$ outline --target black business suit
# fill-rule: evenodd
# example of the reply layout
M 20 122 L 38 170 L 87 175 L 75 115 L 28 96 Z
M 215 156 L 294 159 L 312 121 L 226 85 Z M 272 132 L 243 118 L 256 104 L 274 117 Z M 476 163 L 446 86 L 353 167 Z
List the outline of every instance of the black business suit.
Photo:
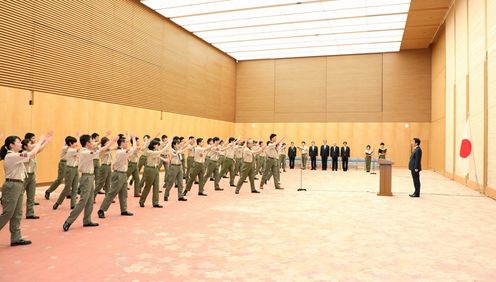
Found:
M 294 169 L 295 162 L 295 158 L 297 153 L 297 148 L 295 146 L 291 146 L 288 148 L 288 152 L 289 164 L 290 169 Z
M 327 170 L 327 160 L 329 156 L 329 146 L 327 145 L 322 145 L 320 149 L 320 154 L 322 162 L 322 170 Z
M 343 171 L 347 171 L 348 169 L 348 162 L 350 155 L 350 149 L 347 145 L 346 147 L 341 147 L 341 151 L 342 167 Z
M 318 147 L 314 145 L 309 148 L 309 155 L 311 159 L 311 170 L 316 170 L 316 160 L 318 153 Z
M 332 171 L 337 171 L 338 169 L 338 162 L 339 152 L 339 148 L 338 146 L 334 146 L 330 148 L 330 155 L 332 159 Z
M 409 169 L 411 172 L 415 189 L 414 195 L 413 193 L 412 196 L 419 197 L 420 195 L 420 189 L 421 185 L 420 180 L 421 162 L 422 156 L 422 151 L 420 147 L 416 147 L 413 151 L 410 158 L 409 163 Z

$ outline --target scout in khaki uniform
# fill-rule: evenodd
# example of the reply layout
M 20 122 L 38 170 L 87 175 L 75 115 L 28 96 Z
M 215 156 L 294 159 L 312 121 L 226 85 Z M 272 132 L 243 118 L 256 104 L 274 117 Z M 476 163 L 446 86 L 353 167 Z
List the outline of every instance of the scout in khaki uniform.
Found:
M 183 146 L 182 148 L 179 148 L 180 144 L 180 140 L 173 140 L 171 147 L 168 153 L 169 160 L 168 161 L 170 165 L 169 170 L 168 182 L 165 184 L 164 201 L 168 201 L 169 196 L 171 188 L 173 187 L 174 183 L 177 183 L 178 193 L 178 201 L 188 201 L 184 198 L 183 191 L 183 172 L 182 153 L 187 150 L 187 146 Z
M 308 147 L 306 145 L 305 141 L 302 141 L 300 147 L 297 148 L 300 149 L 301 153 L 301 160 L 302 162 L 301 169 L 305 170 L 307 166 L 308 152 Z
M 193 150 L 195 146 L 195 141 L 196 143 L 194 136 L 190 136 L 188 140 L 188 144 L 186 148 L 186 151 L 188 155 L 186 165 L 187 165 L 186 174 L 186 183 L 188 182 L 190 175 L 190 173 L 193 167 L 194 161 Z
M 66 169 L 64 183 L 65 181 L 65 187 L 53 206 L 53 209 L 56 210 L 63 202 L 67 195 L 71 195 L 71 210 L 76 205 L 78 186 L 79 175 L 78 170 L 79 152 L 77 140 L 74 136 L 68 136 L 65 141 L 68 148 L 65 156 L 66 162 Z
M 144 204 L 150 191 L 153 185 L 152 203 L 154 208 L 162 208 L 163 206 L 159 204 L 159 168 L 160 156 L 164 154 L 168 148 L 168 144 L 160 150 L 160 139 L 155 138 L 152 139 L 144 153 L 147 158 L 147 162 L 145 166 L 144 173 L 142 179 L 144 182 L 144 187 L 139 201 L 140 207 L 144 207 Z
M 198 176 L 199 180 L 199 191 L 198 196 L 208 196 L 204 192 L 204 184 L 207 182 L 203 180 L 205 170 L 205 166 L 204 166 L 206 155 L 212 148 L 210 145 L 204 148 L 204 143 L 203 138 L 199 138 L 196 140 L 197 146 L 196 145 L 193 150 L 194 162 L 190 175 L 190 177 L 187 183 L 186 188 L 184 192 L 184 197 L 190 191 L 194 181 Z
M 102 187 L 107 195 L 109 193 L 110 187 L 112 171 L 111 172 L 112 158 L 112 150 L 106 150 L 104 151 L 100 150 L 99 159 L 100 157 L 100 167 L 98 171 L 98 176 L 95 187 L 94 192 L 95 198 L 97 194 L 105 194 L 101 191 Z M 101 146 L 105 147 L 109 140 L 106 136 L 101 139 Z
M 270 140 L 268 146 L 264 150 L 267 156 L 264 173 L 262 179 L 260 183 L 260 189 L 263 189 L 263 186 L 268 179 L 272 176 L 274 177 L 274 183 L 276 189 L 285 189 L 280 186 L 279 171 L 278 153 L 277 152 L 276 146 L 283 141 L 285 137 L 277 141 L 276 140 L 277 135 L 273 133 L 270 136 Z
M 130 175 L 131 176 L 131 180 L 130 185 L 134 185 L 134 197 L 140 197 L 141 191 L 140 182 L 140 178 L 138 164 L 140 157 L 139 155 L 142 150 L 142 148 L 139 143 L 139 141 L 137 137 L 136 136 L 133 140 L 131 137 L 130 141 L 134 148 L 135 144 L 137 146 L 136 147 L 134 151 L 129 155 L 129 160 L 127 172 L 127 177 L 128 179 Z
M 16 136 L 10 136 L 6 138 L 5 143 L 0 150 L 0 160 L 4 160 L 4 165 L 5 181 L 3 185 L 1 202 L 2 208 L 2 213 L 0 216 L 0 231 L 10 221 L 9 227 L 11 235 L 11 246 L 28 245 L 32 241 L 24 240 L 21 235 L 20 224 L 22 216 L 22 206 L 23 194 L 25 189 L 24 182 L 26 175 L 26 170 L 25 163 L 34 157 L 39 152 L 40 148 L 50 141 L 53 133 L 49 132 L 46 136 L 42 136 L 39 142 L 35 144 L 30 152 L 22 153 L 18 153 L 22 147 L 20 138 Z
M 220 189 L 219 183 L 220 181 L 221 175 L 222 177 L 228 172 L 229 172 L 230 184 L 231 187 L 235 187 L 234 183 L 235 175 L 235 154 L 237 141 L 234 137 L 230 137 L 228 140 L 228 144 L 223 152 L 225 152 L 224 160 L 222 164 L 222 168 L 220 172 L 215 180 L 215 187 L 216 189 Z
M 366 172 L 370 172 L 372 157 L 374 150 L 370 148 L 372 147 L 369 145 L 366 146 L 365 155 L 365 166 Z
M 234 153 L 235 158 L 234 173 L 236 175 L 241 175 L 240 170 L 241 172 L 242 158 L 242 154 L 243 148 L 242 144 L 237 144 L 236 146 L 235 144 Z
M 259 144 L 260 148 L 261 148 L 265 149 L 259 154 L 259 160 L 258 169 L 256 173 L 262 175 L 263 175 L 265 168 L 266 160 L 267 158 L 265 150 L 266 144 L 262 141 L 260 141 Z
M 180 153 L 181 157 L 181 161 L 183 173 L 183 179 L 187 178 L 186 177 L 185 174 L 186 176 L 186 157 L 184 153 L 184 151 Z M 184 143 L 184 137 L 181 136 L 179 139 L 179 143 L 182 144 Z
M 95 182 L 95 187 L 99 186 L 98 185 L 97 181 L 99 181 L 100 161 L 100 159 L 98 155 L 95 155 L 95 158 L 93 159 Z M 93 148 L 97 149 L 100 148 L 100 135 L 96 132 L 91 135 L 91 141 L 93 144 Z M 107 138 L 111 134 L 108 134 Z
M 109 151 L 111 146 L 116 142 L 119 137 L 117 136 L 107 142 L 101 149 L 95 150 L 93 149 L 94 143 L 90 141 L 92 136 L 85 134 L 80 137 L 80 141 L 82 148 L 79 154 L 80 158 L 79 161 L 79 170 L 81 173 L 81 178 L 79 184 L 80 198 L 78 202 L 63 225 L 63 230 L 68 231 L 70 227 L 81 213 L 84 209 L 83 226 L 86 227 L 94 227 L 99 225 L 91 221 L 91 215 L 93 210 L 94 188 L 94 168 L 93 164 L 94 154 L 98 155 L 102 152 Z
M 24 181 L 26 193 L 26 219 L 39 219 L 40 217 L 35 215 L 34 211 L 36 188 L 36 177 L 35 173 L 37 164 L 35 156 L 29 159 L 29 161 L 24 163 L 26 170 L 27 176 Z M 27 153 L 31 152 L 35 145 L 31 139 L 25 139 L 21 142 L 22 146 L 23 153 Z M 42 151 L 47 143 L 46 142 L 38 149 L 38 155 Z
M 254 156 L 262 152 L 263 149 L 259 149 L 256 151 L 252 150 L 254 146 L 253 140 L 248 140 L 246 143 L 246 147 L 243 147 L 243 163 L 241 169 L 241 175 L 236 186 L 235 194 L 239 194 L 239 192 L 246 178 L 249 178 L 250 185 L 252 193 L 261 193 L 256 190 L 254 181 L 255 179 L 255 169 Z
M 159 164 L 158 168 L 160 172 L 161 169 L 163 165 L 164 168 L 164 171 L 167 172 L 167 168 L 166 164 L 164 160 L 166 156 L 165 152 L 163 155 L 162 153 L 161 159 L 159 160 Z M 161 140 L 160 150 L 162 149 L 167 145 L 168 141 L 168 136 L 166 135 L 162 135 Z M 166 172 L 165 175 L 167 174 Z
M 51 193 L 57 189 L 64 179 L 65 175 L 66 165 L 66 161 L 65 157 L 68 149 L 69 148 L 66 144 L 61 148 L 60 159 L 58 165 L 58 172 L 56 180 L 55 180 L 45 192 L 45 199 L 49 200 L 50 196 Z
M 221 150 L 219 153 L 219 159 L 217 163 L 218 170 L 220 171 L 222 168 L 225 158 L 225 151 Z M 224 147 L 224 140 L 220 140 L 219 146 L 222 148 Z M 222 177 L 226 176 L 224 174 L 220 176 Z M 214 178 L 214 182 L 215 180 L 217 178 Z
M 217 164 L 220 156 L 221 147 L 220 149 L 220 140 L 218 137 L 214 137 L 212 140 L 211 150 L 206 155 L 211 157 L 206 162 L 206 172 L 203 178 L 203 185 L 204 187 L 209 178 L 217 178 L 219 174 L 218 168 Z M 220 191 L 224 190 L 220 188 L 215 188 L 215 190 Z
M 131 134 L 131 138 L 133 145 L 130 149 L 127 141 L 125 137 L 122 137 L 117 140 L 117 145 L 118 147 L 116 151 L 114 164 L 113 166 L 114 170 L 112 174 L 112 181 L 109 193 L 107 193 L 97 213 L 99 218 L 105 218 L 105 213 L 108 209 L 116 196 L 119 195 L 119 200 L 121 215 L 124 216 L 130 216 L 134 215 L 127 210 L 127 193 L 128 159 L 133 153 L 137 151 L 137 139 Z M 136 173 L 137 171 L 137 164 L 136 166 Z
M 139 158 L 138 163 L 138 173 L 141 173 L 141 170 L 146 163 L 146 156 L 142 153 Z M 147 143 L 150 139 L 151 140 L 149 135 L 144 135 L 143 140 L 143 142 Z M 140 151 L 143 152 L 144 150 L 147 146 L 144 146 L 144 144 Z M 129 184 L 132 185 L 133 185 L 134 181 L 132 178 Z M 139 186 L 141 191 L 142 184 L 140 179 Z
M 286 172 L 286 143 L 283 143 L 279 145 L 279 149 L 278 150 L 279 154 L 279 158 L 280 168 L 284 171 L 282 172 Z

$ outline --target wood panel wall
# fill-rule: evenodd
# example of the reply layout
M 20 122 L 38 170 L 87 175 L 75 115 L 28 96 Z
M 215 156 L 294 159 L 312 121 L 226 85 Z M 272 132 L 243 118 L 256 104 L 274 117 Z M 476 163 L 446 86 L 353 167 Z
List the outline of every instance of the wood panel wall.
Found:
M 446 79 L 446 46 L 444 26 L 443 25 L 436 40 L 431 47 L 432 49 L 432 92 L 431 121 L 431 138 L 430 159 L 431 169 L 444 175 L 445 169 L 445 130 L 446 124 L 445 113 Z
M 229 121 L 234 121 L 236 62 L 231 58 L 134 0 L 117 0 L 45 1 L 27 0 L 23 1 L 2 1 L 0 11 L 0 85 L 18 88 L 142 108 Z
M 496 113 L 495 61 L 496 37 L 496 0 L 456 0 L 445 22 L 445 53 L 446 65 L 445 118 L 446 122 L 445 133 L 446 140 L 445 159 L 445 174 L 453 179 L 487 195 L 496 198 L 496 171 L 495 167 L 496 161 L 494 145 L 496 141 L 495 127 Z M 470 137 L 473 149 L 469 160 L 470 168 L 469 174 L 466 178 L 458 153 L 461 141 L 465 134 L 465 122 L 468 118 L 470 128 Z M 442 60 L 443 52 L 433 52 L 433 61 Z M 433 85 L 437 79 L 433 74 Z
M 39 163 L 37 175 L 37 182 L 42 183 L 49 182 L 56 178 L 59 151 L 67 135 L 75 136 L 78 129 L 83 133 L 99 132 L 103 136 L 107 130 L 112 130 L 114 134 L 123 133 L 127 131 L 136 133 L 141 139 L 144 134 L 155 135 L 159 130 L 171 137 L 176 135 L 188 137 L 191 135 L 200 137 L 209 137 L 218 136 L 222 138 L 228 138 L 234 134 L 234 123 L 231 122 L 171 113 L 164 113 L 159 111 L 120 105 L 40 92 L 34 92 L 34 103 L 31 107 L 28 102 L 33 99 L 30 91 L 0 86 L 0 112 L 3 116 L 0 120 L 1 133 L 8 135 L 17 135 L 23 139 L 25 132 L 33 132 L 39 136 L 51 130 L 56 131 L 52 143 L 38 156 Z M 3 179 L 3 162 L 0 162 L 0 179 Z
M 238 63 L 236 79 L 236 122 L 429 122 L 431 118 L 431 49 L 422 49 L 394 53 L 308 58 L 250 61 L 245 61 Z
M 388 157 L 394 161 L 396 167 L 407 167 L 409 158 L 411 153 L 411 140 L 415 137 L 419 137 L 422 141 L 421 147 L 423 148 L 423 168 L 428 169 L 430 166 L 430 150 L 432 143 L 430 137 L 430 123 L 409 123 L 407 128 L 405 123 L 395 122 L 373 122 L 305 123 L 235 123 L 235 129 L 236 135 L 251 137 L 257 140 L 267 140 L 271 133 L 276 133 L 281 137 L 287 134 L 286 143 L 289 144 L 293 141 L 298 145 L 304 140 L 308 145 L 314 140 L 319 147 L 323 144 L 323 140 L 327 140 L 330 146 L 335 142 L 341 147 L 343 141 L 347 141 L 350 147 L 352 158 L 363 158 L 366 145 L 370 145 L 374 148 L 376 153 L 379 146 L 380 142 L 384 142 L 388 150 Z

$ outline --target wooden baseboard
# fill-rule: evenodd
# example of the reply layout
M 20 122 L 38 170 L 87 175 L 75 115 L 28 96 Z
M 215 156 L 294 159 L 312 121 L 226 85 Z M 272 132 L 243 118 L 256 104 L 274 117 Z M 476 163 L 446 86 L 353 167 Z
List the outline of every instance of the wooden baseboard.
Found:
M 496 189 L 488 186 L 485 191 L 485 195 L 491 198 L 496 200 Z
M 444 171 L 444 176 L 448 178 L 453 180 L 454 178 L 452 173 L 446 171 L 445 173 Z

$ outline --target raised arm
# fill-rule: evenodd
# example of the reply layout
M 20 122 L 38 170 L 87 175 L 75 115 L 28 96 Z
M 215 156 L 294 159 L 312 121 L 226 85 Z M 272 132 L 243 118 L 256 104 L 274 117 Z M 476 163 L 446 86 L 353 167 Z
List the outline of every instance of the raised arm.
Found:
M 39 153 L 46 145 L 51 139 L 53 135 L 53 131 L 50 131 L 45 135 L 40 138 L 40 142 L 37 142 L 34 147 L 28 154 L 29 157 L 32 157 Z
M 100 152 L 102 152 L 110 150 L 110 147 L 115 143 L 116 143 L 119 138 L 118 134 L 117 136 L 114 137 L 109 141 L 108 142 L 105 146 L 100 149 Z

